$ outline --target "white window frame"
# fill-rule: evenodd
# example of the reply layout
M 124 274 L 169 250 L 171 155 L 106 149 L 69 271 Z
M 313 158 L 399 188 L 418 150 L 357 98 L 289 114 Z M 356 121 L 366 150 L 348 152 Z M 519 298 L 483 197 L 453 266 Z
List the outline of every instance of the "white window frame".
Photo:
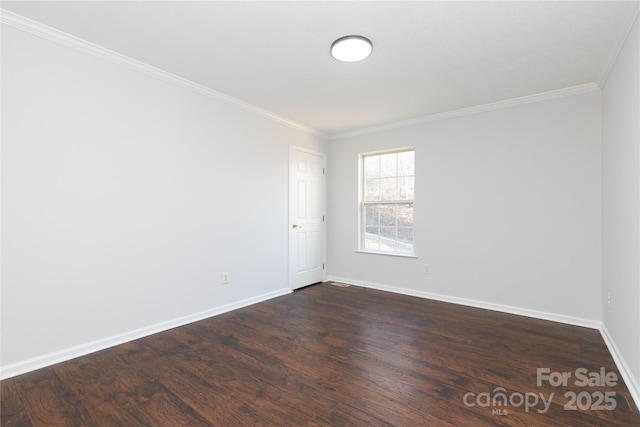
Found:
M 415 250 L 415 209 L 413 221 L 411 226 L 413 243 L 411 252 L 399 252 L 379 250 L 370 248 L 366 248 L 365 242 L 366 220 L 366 205 L 382 205 L 389 204 L 393 205 L 400 204 L 411 204 L 413 208 L 415 205 L 415 188 L 414 188 L 413 199 L 406 200 L 365 201 L 365 185 L 366 181 L 365 172 L 365 158 L 375 156 L 412 151 L 414 152 L 414 186 L 415 186 L 415 147 L 404 147 L 395 149 L 381 151 L 362 153 L 359 156 L 359 212 L 358 217 L 359 219 L 358 248 L 357 252 L 405 257 L 417 258 Z M 396 178 L 401 177 L 405 177 L 396 174 Z M 398 226 L 396 222 L 396 231 Z

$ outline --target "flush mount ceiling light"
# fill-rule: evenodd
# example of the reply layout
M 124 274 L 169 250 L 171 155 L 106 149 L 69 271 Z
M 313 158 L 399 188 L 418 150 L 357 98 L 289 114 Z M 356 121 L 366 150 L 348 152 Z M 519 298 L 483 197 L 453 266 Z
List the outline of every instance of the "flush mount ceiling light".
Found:
M 336 59 L 343 62 L 355 62 L 360 61 L 368 57 L 372 51 L 372 44 L 370 40 L 362 36 L 354 35 L 350 35 L 339 38 L 331 44 L 331 55 Z

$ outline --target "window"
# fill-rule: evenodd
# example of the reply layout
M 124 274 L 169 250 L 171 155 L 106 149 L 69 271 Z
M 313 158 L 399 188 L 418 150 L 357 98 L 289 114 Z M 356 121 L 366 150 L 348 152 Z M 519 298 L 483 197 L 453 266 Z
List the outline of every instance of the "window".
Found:
M 360 249 L 364 251 L 406 255 L 414 255 L 413 236 L 413 212 L 415 173 L 415 152 L 412 148 L 389 152 L 361 154 L 362 185 L 361 189 L 360 240 Z

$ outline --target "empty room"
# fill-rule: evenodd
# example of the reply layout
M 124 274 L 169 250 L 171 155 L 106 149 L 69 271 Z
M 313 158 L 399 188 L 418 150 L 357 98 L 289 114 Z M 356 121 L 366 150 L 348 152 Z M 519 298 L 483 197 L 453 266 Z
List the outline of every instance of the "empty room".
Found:
M 640 426 L 640 1 L 1 1 L 0 422 L 1 426 Z

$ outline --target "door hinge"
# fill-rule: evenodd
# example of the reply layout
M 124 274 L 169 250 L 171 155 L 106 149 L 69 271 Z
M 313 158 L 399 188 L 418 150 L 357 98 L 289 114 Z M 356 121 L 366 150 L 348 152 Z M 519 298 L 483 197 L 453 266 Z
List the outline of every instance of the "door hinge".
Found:
M 325 173 L 325 168 L 323 168 L 323 176 Z
M 325 268 L 325 264 L 323 264 L 323 271 Z
M 325 221 L 325 217 L 323 214 L 322 219 L 323 223 Z

